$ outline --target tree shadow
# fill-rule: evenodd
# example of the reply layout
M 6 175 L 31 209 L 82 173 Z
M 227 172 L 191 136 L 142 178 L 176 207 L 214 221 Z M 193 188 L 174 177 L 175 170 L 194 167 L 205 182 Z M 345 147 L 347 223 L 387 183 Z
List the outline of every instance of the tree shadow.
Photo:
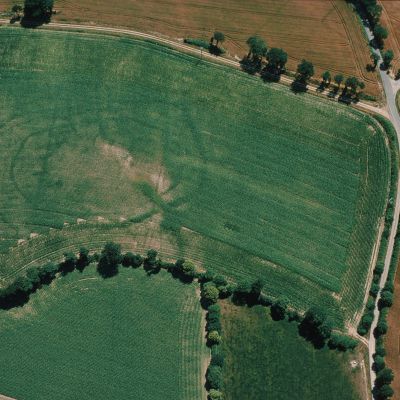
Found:
M 49 23 L 51 19 L 51 15 L 46 15 L 44 16 L 35 18 L 23 16 L 20 23 L 22 27 L 26 28 L 30 28 L 33 29 Z
M 261 61 L 259 60 L 255 60 L 251 58 L 247 57 L 245 57 L 240 61 L 240 65 L 243 71 L 251 75 L 255 75 L 256 73 L 260 72 L 261 68 Z
M 325 341 L 323 337 L 304 320 L 299 324 L 298 329 L 299 335 L 301 336 L 308 341 L 317 349 L 322 349 L 325 345 Z
M 112 265 L 107 263 L 102 260 L 100 260 L 97 267 L 97 271 L 99 274 L 103 279 L 107 279 L 117 275 L 118 273 L 118 265 Z
M 291 85 L 290 87 L 292 91 L 296 94 L 299 93 L 303 93 L 307 92 L 307 85 L 305 82 L 298 80 L 294 80 Z
M 209 47 L 209 53 L 216 56 L 219 56 L 223 54 L 223 50 L 217 46 L 213 44 L 210 44 Z
M 281 73 L 277 73 L 273 71 L 268 70 L 267 66 L 262 72 L 261 77 L 264 82 L 275 82 L 275 83 L 280 81 Z
M 29 292 L 19 291 L 0 297 L 0 308 L 4 310 L 8 310 L 17 307 L 21 307 L 27 303 L 28 303 L 30 297 L 30 293 Z

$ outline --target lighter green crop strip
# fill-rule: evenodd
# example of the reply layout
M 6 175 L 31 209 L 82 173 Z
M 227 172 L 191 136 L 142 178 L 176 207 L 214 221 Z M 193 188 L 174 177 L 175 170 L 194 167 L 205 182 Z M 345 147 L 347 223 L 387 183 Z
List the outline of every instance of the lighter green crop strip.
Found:
M 357 296 L 356 275 L 365 280 L 378 220 L 382 214 L 388 157 L 380 129 L 374 131 L 373 119 L 354 110 L 306 95 L 297 96 L 277 85 L 265 85 L 239 71 L 213 65 L 154 44 L 97 35 L 5 29 L 0 29 L 0 69 L 2 88 L 0 95 L 0 147 L 7 150 L 0 159 L 0 247 L 4 253 L 0 260 L 1 279 L 4 283 L 27 265 L 50 258 L 59 259 L 64 249 L 72 249 L 80 241 L 96 247 L 113 238 L 119 238 L 130 249 L 158 248 L 165 257 L 178 253 L 237 280 L 264 277 L 268 290 L 275 296 L 285 295 L 301 311 L 315 303 L 325 306 L 340 327 L 363 303 Z M 366 162 L 370 177 L 384 177 L 365 186 Z M 146 218 L 123 224 L 118 222 L 122 217 L 128 220 L 134 215 Z M 12 240 L 28 240 L 27 244 L 12 248 Z M 110 227 L 95 223 L 98 217 L 108 219 Z M 114 153 L 106 156 L 101 146 L 113 147 Z M 121 154 L 129 154 L 130 162 L 121 160 Z M 164 187 L 157 184 L 161 170 Z M 74 227 L 79 218 L 89 222 Z M 31 233 L 43 235 L 28 241 Z M 370 146 L 368 161 L 364 155 Z M 48 233 L 51 227 L 61 231 Z

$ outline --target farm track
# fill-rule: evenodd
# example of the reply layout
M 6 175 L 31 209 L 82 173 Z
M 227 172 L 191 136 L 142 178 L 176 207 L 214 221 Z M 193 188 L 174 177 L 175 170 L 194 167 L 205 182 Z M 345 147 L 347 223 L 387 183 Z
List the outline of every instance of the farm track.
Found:
M 225 58 L 215 56 L 206 52 L 178 42 L 170 39 L 138 31 L 128 29 L 114 28 L 97 25 L 89 25 L 51 22 L 40 27 L 40 29 L 47 29 L 81 31 L 85 31 L 123 35 L 154 41 L 166 45 L 171 46 L 175 49 L 181 50 L 187 53 L 194 54 L 214 63 L 227 65 L 241 70 L 241 66 L 239 62 Z M 389 115 L 386 110 L 363 102 L 358 102 L 354 107 L 369 113 L 378 113 L 389 119 Z M 317 86 L 309 84 L 308 87 L 308 92 L 315 94 L 329 94 L 329 89 L 319 93 Z M 286 76 L 281 76 L 280 82 L 290 86 L 294 79 Z M 9 20 L 0 19 L 0 24 L 9 24 Z M 333 101 L 337 101 L 336 99 L 332 99 Z

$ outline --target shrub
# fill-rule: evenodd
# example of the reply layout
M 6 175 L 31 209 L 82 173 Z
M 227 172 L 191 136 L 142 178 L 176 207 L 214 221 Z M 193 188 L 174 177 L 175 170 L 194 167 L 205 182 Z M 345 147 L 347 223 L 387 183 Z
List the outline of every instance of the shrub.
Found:
M 217 302 L 219 297 L 219 290 L 211 283 L 205 283 L 207 284 L 203 285 L 202 292 L 202 298 L 204 302 L 206 307 Z
M 373 311 L 375 307 L 375 299 L 370 297 L 367 302 L 366 307 L 366 309 L 370 311 L 371 310 Z
M 376 336 L 380 336 L 386 334 L 388 327 L 386 321 L 383 319 L 379 319 L 379 320 L 376 327 L 374 331 L 374 335 Z
M 337 333 L 333 333 L 328 343 L 328 346 L 333 349 L 337 349 L 341 351 L 345 351 L 349 349 L 353 349 L 357 346 L 358 342 L 357 340 L 349 336 L 343 335 Z
M 49 284 L 54 279 L 59 268 L 57 264 L 51 263 L 49 263 L 41 267 L 39 267 L 39 274 L 40 280 L 42 284 Z
M 39 286 L 41 282 L 40 276 L 39 269 L 38 267 L 32 267 L 28 269 L 26 274 L 27 278 L 31 281 L 33 287 L 35 288 Z
M 127 252 L 122 256 L 122 260 L 121 264 L 125 267 L 130 267 L 132 265 L 135 255 L 131 252 Z
M 393 293 L 389 291 L 385 290 L 381 293 L 381 297 L 379 301 L 379 308 L 390 307 L 392 306 L 393 302 Z
M 211 389 L 209 393 L 209 399 L 212 400 L 223 400 L 223 393 L 220 391 L 215 389 Z
M 273 303 L 271 307 L 271 315 L 274 320 L 282 320 L 285 318 L 286 312 L 288 306 L 288 302 L 284 299 L 279 299 L 279 300 Z
M 89 255 L 89 250 L 83 247 L 81 249 L 80 247 L 79 255 L 78 259 L 76 263 L 76 268 L 80 271 L 82 272 L 83 271 L 85 267 L 89 265 L 91 261 L 91 257 Z
M 208 314 L 213 313 L 220 313 L 221 309 L 220 305 L 218 304 L 214 304 L 208 307 Z
M 208 339 L 212 346 L 214 344 L 219 344 L 221 342 L 221 338 L 220 334 L 216 331 L 210 331 L 208 335 Z
M 208 385 L 210 389 L 214 389 L 219 390 L 221 389 L 223 384 L 222 375 L 222 371 L 221 367 L 214 365 L 210 365 L 207 370 L 206 376 L 207 384 Z
M 379 291 L 379 285 L 377 283 L 373 283 L 371 286 L 370 291 L 369 293 L 375 298 L 377 295 Z
M 77 258 L 74 253 L 70 252 L 66 252 L 68 253 L 64 253 L 64 260 L 60 265 L 60 266 L 59 270 L 64 274 L 66 274 L 73 271 L 75 269 L 77 261 Z
M 210 44 L 209 42 L 202 39 L 192 38 L 186 38 L 184 39 L 184 43 L 185 43 L 199 47 L 209 50 L 210 48 Z
M 158 268 L 157 257 L 158 253 L 156 250 L 152 249 L 151 249 L 147 251 L 147 255 L 145 259 L 144 260 L 144 267 L 147 269 L 154 269 Z

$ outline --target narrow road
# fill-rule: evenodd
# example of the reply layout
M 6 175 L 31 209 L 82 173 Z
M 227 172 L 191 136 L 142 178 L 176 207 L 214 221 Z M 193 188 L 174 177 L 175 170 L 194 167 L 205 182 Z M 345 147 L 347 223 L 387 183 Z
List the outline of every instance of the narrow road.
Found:
M 77 31 L 90 31 L 131 36 L 136 38 L 140 38 L 149 40 L 164 44 L 176 49 L 182 50 L 187 53 L 197 55 L 206 60 L 216 63 L 223 64 L 236 68 L 241 69 L 240 63 L 230 59 L 213 55 L 204 50 L 201 50 L 174 40 L 142 32 L 129 29 L 117 28 L 95 25 L 74 24 L 51 22 L 40 27 L 41 28 L 48 28 Z M 390 118 L 386 110 L 363 102 L 359 102 L 353 106 L 367 112 L 380 114 L 387 118 Z M 328 94 L 328 90 L 322 92 L 318 92 L 318 88 L 312 85 L 308 85 L 308 92 L 315 93 Z M 281 76 L 281 83 L 289 85 L 293 82 L 293 78 L 285 76 Z M 9 20 L 5 19 L 0 19 L 0 24 L 9 24 Z M 334 101 L 338 100 L 332 99 Z
M 396 90 L 398 85 L 385 71 L 379 70 L 387 102 L 388 116 L 396 130 L 397 136 L 400 144 L 400 117 L 396 105 Z M 379 284 L 380 289 L 377 298 L 377 303 L 381 296 L 381 292 L 386 282 L 389 270 L 399 220 L 400 204 L 400 175 L 397 184 L 397 193 L 395 201 L 394 217 L 389 237 L 387 254 L 385 258 L 384 269 Z M 376 340 L 373 332 L 377 325 L 379 314 L 377 306 L 374 311 L 374 319 L 371 328 L 369 340 L 369 352 L 370 368 L 371 386 L 374 386 L 376 375 L 372 368 L 373 360 L 373 355 L 376 350 Z M 373 35 L 369 28 L 365 26 L 365 30 L 368 36 L 369 40 L 373 39 Z M 382 62 L 382 57 L 379 50 L 373 50 L 380 58 L 380 62 Z

